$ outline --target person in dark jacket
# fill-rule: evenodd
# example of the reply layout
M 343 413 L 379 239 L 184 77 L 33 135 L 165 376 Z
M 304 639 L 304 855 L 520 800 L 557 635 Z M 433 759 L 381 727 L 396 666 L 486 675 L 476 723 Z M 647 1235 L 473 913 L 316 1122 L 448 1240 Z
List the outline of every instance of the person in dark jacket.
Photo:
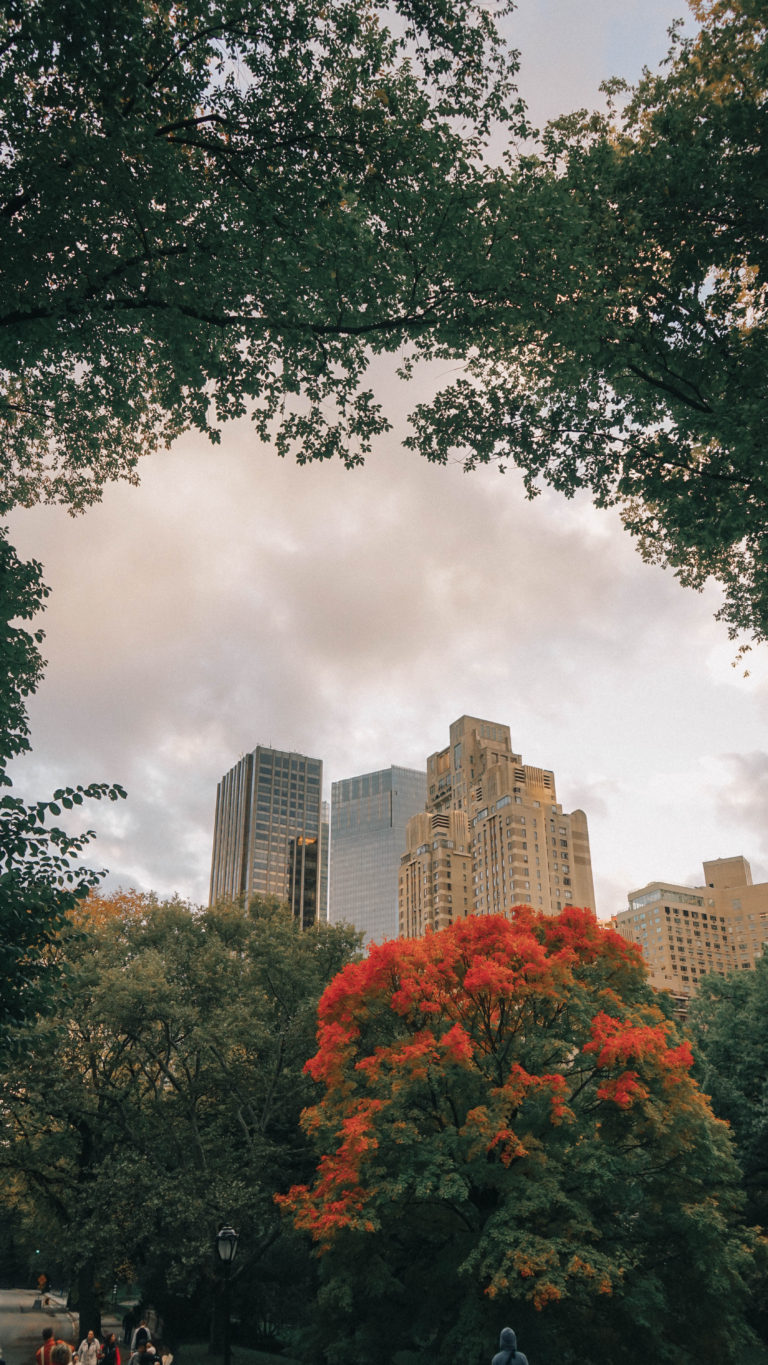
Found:
M 528 1365 L 527 1357 L 517 1349 L 516 1335 L 512 1328 L 506 1327 L 501 1330 L 499 1344 L 499 1352 L 493 1357 L 492 1365 Z
M 105 1339 L 99 1359 L 99 1365 L 121 1365 L 121 1357 L 115 1331 L 108 1333 Z

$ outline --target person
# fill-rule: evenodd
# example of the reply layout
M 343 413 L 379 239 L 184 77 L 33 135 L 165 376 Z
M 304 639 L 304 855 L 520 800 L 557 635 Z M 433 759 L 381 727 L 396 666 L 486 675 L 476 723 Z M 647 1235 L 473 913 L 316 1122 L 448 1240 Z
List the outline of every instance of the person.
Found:
M 135 1354 L 142 1343 L 147 1344 L 151 1343 L 151 1335 L 145 1318 L 142 1317 L 139 1324 L 134 1331 L 131 1340 L 131 1352 Z
M 42 1345 L 36 1350 L 35 1355 L 36 1365 L 50 1365 L 50 1359 L 52 1350 L 55 1344 L 54 1333 L 52 1327 L 46 1327 L 42 1333 Z
M 141 1341 L 136 1351 L 133 1352 L 129 1360 L 128 1365 L 154 1365 L 156 1358 L 155 1348 L 149 1343 L 145 1341 Z
M 128 1309 L 125 1314 L 122 1321 L 123 1331 L 123 1341 L 124 1345 L 130 1346 L 131 1339 L 135 1321 L 134 1313 L 134 1309 Z
M 78 1348 L 77 1353 L 78 1365 L 97 1365 L 101 1348 L 99 1340 L 96 1337 L 93 1329 L 90 1329 Z
M 102 1365 L 121 1365 L 121 1359 L 116 1334 L 113 1330 L 107 1334 L 99 1359 Z
M 62 1340 L 58 1340 L 54 1345 L 51 1354 L 51 1365 L 72 1365 L 73 1357 L 72 1351 L 69 1345 Z
M 499 1342 L 499 1352 L 493 1356 L 492 1365 L 528 1365 L 527 1357 L 517 1350 L 516 1334 L 513 1329 L 506 1327 L 501 1330 Z
M 54 1336 L 54 1330 L 50 1327 L 46 1327 L 42 1333 L 42 1344 L 37 1350 L 35 1354 L 36 1365 L 51 1365 L 53 1349 L 57 1345 L 67 1345 L 63 1340 Z

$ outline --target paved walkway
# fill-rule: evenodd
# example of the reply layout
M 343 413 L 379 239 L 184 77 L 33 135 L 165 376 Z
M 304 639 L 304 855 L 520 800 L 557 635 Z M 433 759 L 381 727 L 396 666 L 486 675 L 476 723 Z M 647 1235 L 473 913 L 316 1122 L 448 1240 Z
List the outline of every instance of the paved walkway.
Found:
M 67 1310 L 65 1298 L 52 1293 L 42 1297 L 35 1289 L 0 1290 L 0 1356 L 4 1357 L 6 1365 L 35 1365 L 34 1354 L 41 1342 L 43 1328 L 52 1327 L 56 1336 L 76 1346 L 77 1315 Z M 107 1311 L 102 1315 L 102 1333 L 116 1331 L 122 1349 L 122 1323 L 114 1313 Z

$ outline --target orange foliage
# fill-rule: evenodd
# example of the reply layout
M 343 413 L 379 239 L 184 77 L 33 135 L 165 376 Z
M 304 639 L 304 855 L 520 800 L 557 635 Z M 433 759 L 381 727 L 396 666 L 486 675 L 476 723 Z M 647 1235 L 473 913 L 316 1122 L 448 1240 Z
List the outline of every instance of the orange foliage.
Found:
M 668 1038 L 673 1026 L 668 1021 L 658 1026 L 641 1025 L 632 1020 L 618 1020 L 601 1011 L 592 1022 L 592 1038 L 583 1048 L 584 1054 L 597 1053 L 597 1067 L 604 1068 L 634 1060 L 645 1062 L 662 1074 L 665 1087 L 674 1086 L 687 1076 L 694 1060 L 687 1041 L 674 1048 L 670 1048 Z M 627 1068 L 618 1076 L 604 1081 L 597 1089 L 598 1098 L 611 1100 L 625 1110 L 636 1100 L 648 1097 L 648 1088 L 640 1081 L 637 1071 Z
M 439 1194 L 440 1175 L 423 1174 L 425 1143 L 435 1152 L 434 1171 L 457 1168 L 466 1181 L 476 1162 L 479 1181 L 491 1170 L 510 1171 L 520 1163 L 546 1165 L 545 1134 L 564 1127 L 567 1141 L 600 1143 L 603 1105 L 626 1112 L 637 1101 L 686 1082 L 692 1059 L 687 1045 L 671 1046 L 672 1025 L 664 1021 L 643 988 L 644 970 L 635 949 L 585 911 L 573 908 L 552 919 L 520 906 L 507 916 L 474 916 L 418 940 L 395 940 L 371 947 L 366 958 L 348 965 L 326 989 L 319 1006 L 318 1051 L 306 1066 L 325 1094 L 304 1116 L 305 1127 L 325 1149 L 312 1186 L 296 1186 L 279 1201 L 324 1250 L 344 1230 L 371 1231 L 380 1226 L 377 1211 L 390 1199 L 406 1198 L 409 1178 Z M 538 1310 L 561 1296 L 552 1266 L 526 1253 L 491 1279 L 485 1293 L 503 1292 L 508 1276 L 531 1282 L 528 1296 Z M 595 1293 L 612 1293 L 611 1279 L 585 1259 L 574 1258 L 568 1274 L 590 1282 Z
M 156 902 L 153 896 L 134 889 L 126 891 L 121 890 L 108 894 L 91 893 L 84 899 L 75 905 L 67 918 L 79 929 L 101 929 L 111 922 L 119 920 L 126 921 L 145 918 Z

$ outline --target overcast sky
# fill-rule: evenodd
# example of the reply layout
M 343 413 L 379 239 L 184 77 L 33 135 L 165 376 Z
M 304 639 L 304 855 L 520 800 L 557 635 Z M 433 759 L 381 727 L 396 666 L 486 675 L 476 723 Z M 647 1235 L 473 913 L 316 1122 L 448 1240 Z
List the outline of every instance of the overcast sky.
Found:
M 449 723 L 465 712 L 508 725 L 524 762 L 552 769 L 564 809 L 584 808 L 589 821 L 599 915 L 605 917 L 626 905 L 626 892 L 652 879 L 700 882 L 702 859 L 744 853 L 757 880 L 768 880 L 768 668 L 762 651 L 749 657 L 750 677 L 730 666 L 735 650 L 714 618 L 717 591 L 694 595 L 661 570 L 644 565 L 613 515 L 548 494 L 528 504 L 516 475 L 434 468 L 400 449 L 401 424 L 361 470 L 284 464 L 256 442 L 246 421 L 227 428 L 218 451 L 194 436 L 144 464 L 141 487 L 113 486 L 100 505 L 75 520 L 59 509 L 39 508 L 12 517 L 12 537 L 21 554 L 42 559 L 52 595 L 45 615 L 47 678 L 31 706 L 34 753 L 14 768 L 21 791 L 35 797 L 66 781 L 115 780 L 126 785 L 129 801 L 88 813 L 99 834 L 92 860 L 110 869 L 108 884 L 207 899 L 215 786 L 224 772 L 257 743 L 298 750 L 324 760 L 326 796 L 332 781 L 390 765 L 424 766 L 427 754 L 447 744 Z M 522 0 L 509 31 L 522 54 L 520 86 L 536 120 L 597 101 L 600 80 L 658 64 L 666 49 L 666 27 L 684 8 L 671 0 Z M 433 391 L 441 373 L 432 368 L 400 395 L 389 370 L 379 369 L 380 388 L 400 413 Z

